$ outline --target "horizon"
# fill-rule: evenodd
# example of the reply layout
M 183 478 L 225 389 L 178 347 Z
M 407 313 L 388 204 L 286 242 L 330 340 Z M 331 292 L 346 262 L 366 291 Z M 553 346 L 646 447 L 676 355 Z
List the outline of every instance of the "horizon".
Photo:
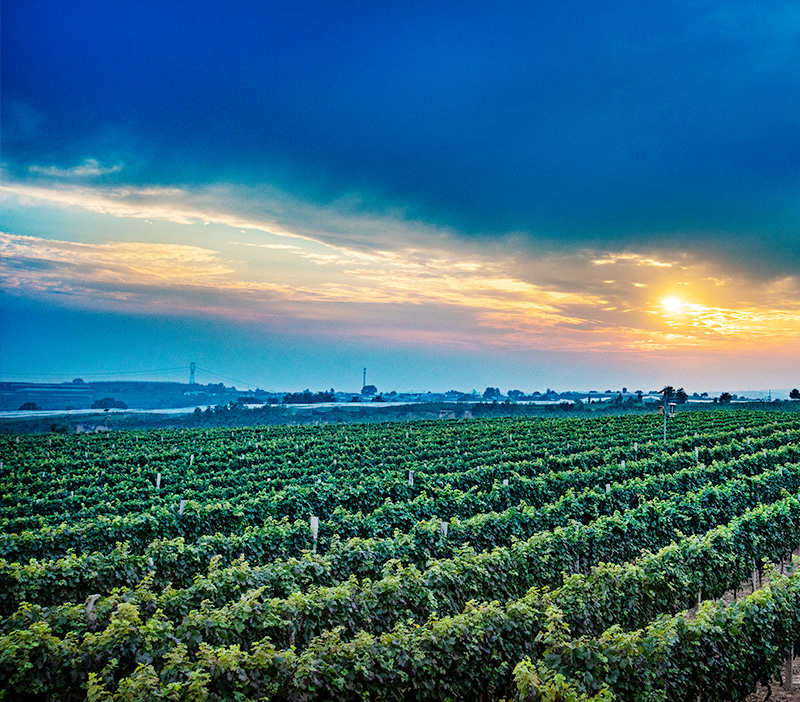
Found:
M 800 92 L 799 11 L 787 4 L 736 2 L 590 6 L 573 0 L 559 6 L 408 3 L 400 7 L 356 3 L 222 6 L 213 2 L 112 4 L 88 0 L 56 6 L 41 0 L 11 0 L 4 4 L 0 43 L 3 68 L 0 185 L 0 379 L 74 377 L 104 372 L 146 375 L 151 369 L 182 367 L 187 358 L 258 387 L 338 387 L 358 379 L 364 365 L 374 386 L 419 388 L 654 387 L 797 387 L 800 335 Z
M 510 391 L 522 391 L 527 397 L 536 394 L 546 395 L 548 389 L 557 394 L 595 394 L 601 396 L 621 394 L 635 395 L 640 392 L 644 395 L 651 396 L 660 392 L 657 388 L 636 388 L 624 386 L 602 390 L 591 388 L 556 388 L 549 384 L 540 389 L 534 388 L 508 387 L 504 390 L 504 386 L 490 385 L 483 389 L 450 387 L 446 389 L 425 388 L 421 389 L 404 389 L 397 387 L 376 387 L 376 395 L 386 395 L 392 393 L 418 395 L 429 394 L 442 395 L 452 392 L 468 395 L 477 393 L 480 397 L 485 390 L 494 387 L 499 388 L 501 396 L 506 397 Z M 250 384 L 240 381 L 240 386 L 228 379 L 229 385 L 219 379 L 225 376 L 214 374 L 215 378 L 207 382 L 195 381 L 194 385 L 204 388 L 222 383 L 226 390 L 234 390 L 238 392 L 259 392 L 270 395 L 303 392 L 327 392 L 331 390 L 345 395 L 361 395 L 361 388 L 349 390 L 333 386 L 277 389 L 255 384 Z M 193 387 L 186 379 L 132 378 L 84 378 L 79 376 L 68 380 L 32 380 L 0 379 L 0 384 L 29 384 L 56 385 L 121 383 L 153 383 L 178 384 Z M 730 388 L 719 389 L 695 388 L 686 389 L 690 399 L 705 393 L 709 400 L 725 392 L 741 397 L 761 399 L 771 394 L 773 399 L 787 399 L 793 387 L 753 389 L 746 390 Z M 685 387 L 679 384 L 672 387 L 679 388 Z

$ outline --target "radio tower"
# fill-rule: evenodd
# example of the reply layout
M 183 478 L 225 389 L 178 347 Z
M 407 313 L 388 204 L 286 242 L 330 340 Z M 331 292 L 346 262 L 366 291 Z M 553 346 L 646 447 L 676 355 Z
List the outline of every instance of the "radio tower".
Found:
M 189 384 L 194 386 L 195 382 L 195 372 L 196 364 L 195 362 L 191 362 L 189 368 L 190 375 L 189 378 Z
M 365 366 L 363 369 L 363 375 L 362 390 L 365 386 L 366 388 L 366 372 L 367 370 Z

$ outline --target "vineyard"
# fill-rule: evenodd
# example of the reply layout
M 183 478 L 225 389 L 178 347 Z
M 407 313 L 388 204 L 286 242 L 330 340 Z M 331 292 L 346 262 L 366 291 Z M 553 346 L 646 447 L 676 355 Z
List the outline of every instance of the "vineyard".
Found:
M 636 415 L 590 419 L 506 419 L 308 426 L 0 436 L 0 699 L 81 700 L 502 700 L 741 700 L 780 671 L 800 640 L 800 561 L 791 559 L 800 544 L 800 414 L 750 411 L 679 412 L 664 444 L 659 417 Z

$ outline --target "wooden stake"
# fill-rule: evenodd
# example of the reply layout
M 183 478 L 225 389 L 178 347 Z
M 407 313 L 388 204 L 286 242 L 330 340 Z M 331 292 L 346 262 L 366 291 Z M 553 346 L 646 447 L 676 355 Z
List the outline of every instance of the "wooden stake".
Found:
M 793 645 L 786 659 L 785 668 L 785 689 L 791 690 L 793 686 L 793 673 L 792 669 L 793 665 Z

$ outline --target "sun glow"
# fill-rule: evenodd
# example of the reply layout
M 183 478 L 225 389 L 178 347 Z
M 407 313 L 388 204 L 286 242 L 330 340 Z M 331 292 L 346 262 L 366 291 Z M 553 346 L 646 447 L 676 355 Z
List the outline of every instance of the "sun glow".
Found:
M 685 303 L 679 299 L 673 297 L 669 297 L 662 300 L 662 304 L 665 309 L 669 312 L 674 313 L 678 313 L 682 311 L 685 307 Z

